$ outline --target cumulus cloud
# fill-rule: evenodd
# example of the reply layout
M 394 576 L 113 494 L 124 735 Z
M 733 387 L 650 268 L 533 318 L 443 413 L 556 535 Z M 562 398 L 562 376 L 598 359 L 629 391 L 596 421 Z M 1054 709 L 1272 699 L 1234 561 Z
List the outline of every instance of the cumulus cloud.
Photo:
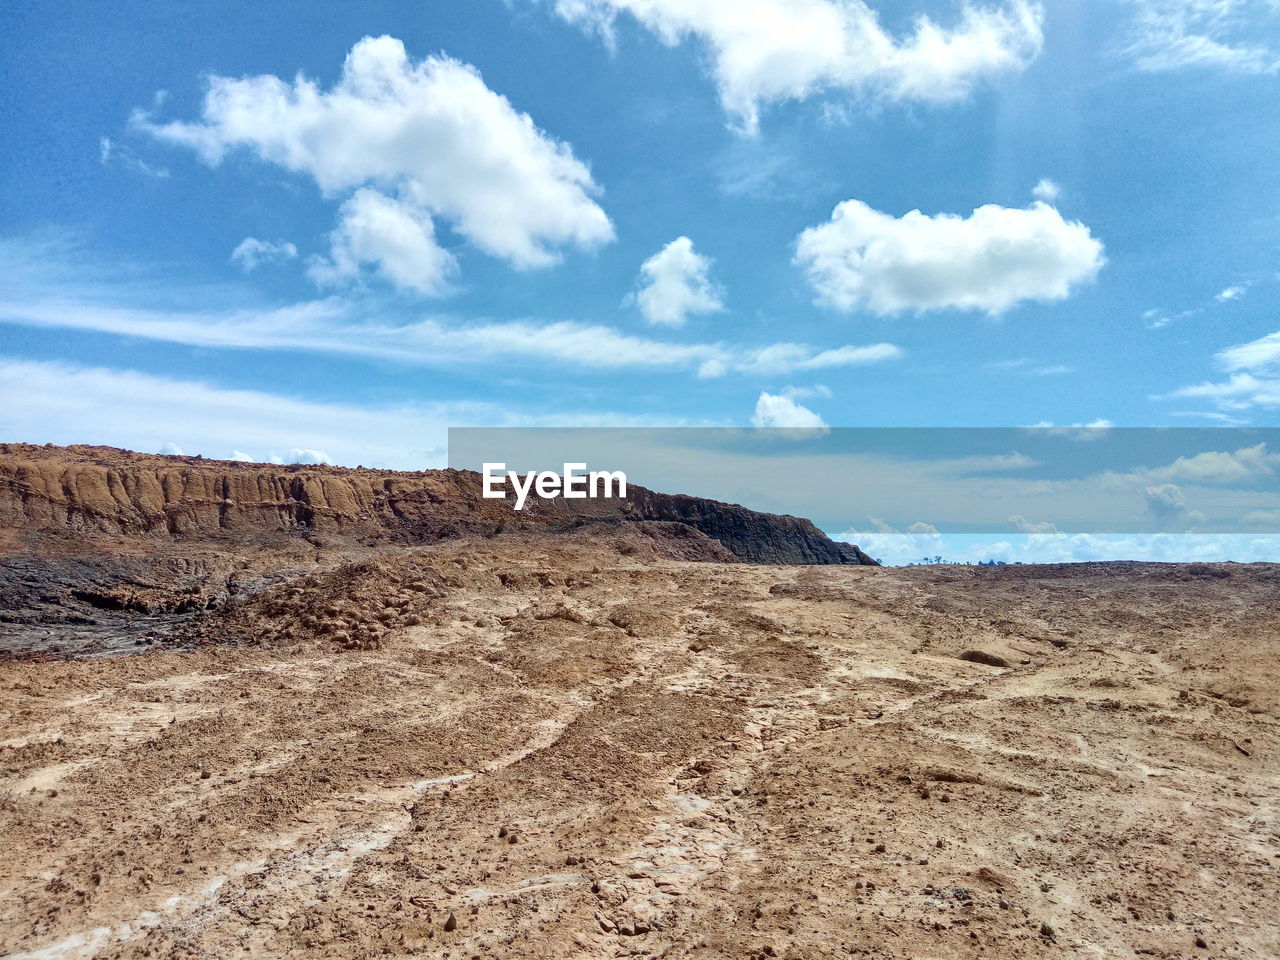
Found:
M 301 74 L 290 82 L 271 75 L 210 78 L 199 122 L 159 122 L 145 111 L 134 112 L 133 127 L 167 142 L 191 148 L 209 165 L 218 165 L 232 150 L 245 149 L 262 160 L 313 178 L 326 195 L 339 196 L 370 186 L 401 205 L 395 230 L 406 230 L 410 218 L 427 237 L 425 223 L 438 217 L 475 246 L 520 268 L 543 267 L 557 262 L 564 247 L 592 248 L 613 239 L 612 223 L 592 197 L 599 191 L 588 169 L 568 145 L 539 130 L 532 119 L 487 86 L 476 68 L 441 55 L 411 62 L 400 39 L 384 36 L 360 40 L 347 55 L 339 81 L 327 90 Z M 365 253 L 389 252 L 378 262 L 383 273 L 397 282 L 416 261 L 405 253 L 405 238 L 365 235 Z M 409 286 L 435 289 L 435 275 L 429 272 Z M 425 258 L 425 270 L 439 269 L 442 257 L 436 252 Z M 406 241 L 421 257 L 422 236 Z M 348 231 L 348 210 L 338 233 Z
M 858 200 L 847 200 L 836 207 L 829 222 L 802 231 L 797 241 L 795 260 L 804 270 L 819 302 L 843 311 L 865 308 L 881 315 L 949 308 L 982 310 L 996 315 L 1025 300 L 1053 301 L 1067 298 L 1073 287 L 1093 279 L 1104 263 L 1103 246 L 1082 223 L 1064 220 L 1056 209 L 1038 200 L 1025 210 L 985 204 L 966 218 L 950 214 L 926 215 L 915 209 L 897 219 Z
M 1177 485 L 1169 483 L 1158 485 L 1145 488 L 1144 496 L 1146 505 L 1149 512 L 1159 520 L 1167 520 L 1175 518 L 1186 510 L 1186 497 Z
M 410 289 L 426 295 L 443 293 L 456 267 L 455 257 L 436 242 L 432 221 L 420 208 L 401 202 L 370 188 L 362 188 L 343 204 L 339 214 L 339 225 L 331 235 L 331 257 L 313 262 L 307 273 L 319 285 L 330 285 L 359 277 L 361 264 L 372 264 L 383 277 L 401 289 Z
M 1280 22 L 1280 4 L 1275 0 L 1130 0 L 1135 14 L 1125 50 L 1140 70 L 1158 72 L 1194 67 L 1222 69 L 1251 74 L 1280 72 L 1280 55 L 1273 44 L 1268 45 L 1264 39 L 1275 34 L 1267 28 Z
M 1050 179 L 1044 178 L 1039 181 L 1032 190 L 1033 197 L 1038 200 L 1050 205 L 1055 204 L 1061 193 L 1061 188 L 1057 183 Z
M 169 456 L 185 456 L 182 447 L 171 441 L 169 441 L 162 444 L 158 451 L 159 454 Z
M 251 272 L 264 264 L 287 261 L 297 257 L 297 247 L 288 241 L 267 241 L 253 237 L 247 237 L 235 247 L 230 256 L 230 261 L 238 265 L 246 272 Z
M 1214 296 L 1216 301 L 1225 302 L 1238 299 L 1244 295 L 1247 291 L 1247 287 L 1242 284 L 1237 284 L 1225 288 Z
M 233 451 L 230 458 L 232 461 L 250 463 L 256 462 L 253 456 L 238 449 Z
M 1165 562 L 1275 561 L 1280 558 L 1280 536 L 1258 536 L 1250 534 L 1176 534 L 1164 533 L 1117 535 L 1046 533 L 1026 533 L 1013 537 L 950 537 L 925 538 L 897 533 L 847 531 L 836 538 L 856 543 L 870 554 L 892 565 L 920 562 L 923 555 L 943 555 L 945 562 L 976 563 L 993 558 L 1007 562 L 1028 563 L 1052 563 L 1118 560 Z
M 316 450 L 304 448 L 295 448 L 290 451 L 287 462 L 291 464 L 298 464 L 311 465 L 332 463 L 332 458 L 326 453 Z
M 758 398 L 752 420 L 753 427 L 762 428 L 781 428 L 811 430 L 825 430 L 827 425 L 818 414 L 787 396 L 761 392 Z
M 689 237 L 681 236 L 667 244 L 662 250 L 644 262 L 641 267 L 642 285 L 636 296 L 636 303 L 646 320 L 651 324 L 679 326 L 685 323 L 689 315 L 712 313 L 723 309 L 722 291 L 709 278 L 712 259 L 697 254 Z
M 1043 433 L 1047 435 L 1059 437 L 1078 442 L 1087 442 L 1102 439 L 1114 425 L 1110 420 L 1099 418 L 1088 423 L 1056 426 L 1051 421 L 1043 421 L 1023 429 L 1033 433 Z
M 889 101 L 946 102 L 964 98 L 976 83 L 1025 67 L 1038 53 L 1042 44 L 1043 11 L 1038 4 L 1020 0 L 984 7 L 964 4 L 954 27 L 943 27 L 924 14 L 915 17 L 913 33 L 896 38 L 881 24 L 877 12 L 862 0 L 743 0 L 737 3 L 681 0 L 556 0 L 556 9 L 563 18 L 597 31 L 613 45 L 616 20 L 625 13 L 671 47 L 693 37 L 705 47 L 723 107 L 747 132 L 757 127 L 761 105 L 836 92 L 853 93 Z
M 1272 476 L 1280 466 L 1280 454 L 1269 452 L 1264 441 L 1250 447 L 1240 448 L 1233 452 L 1223 451 L 1207 451 L 1188 457 L 1179 457 L 1172 463 L 1164 467 L 1138 472 L 1143 478 L 1156 482 L 1231 483 Z
M 1032 521 L 1015 514 L 1008 519 L 1022 534 L 1054 534 L 1059 532 L 1054 523 L 1047 521 Z

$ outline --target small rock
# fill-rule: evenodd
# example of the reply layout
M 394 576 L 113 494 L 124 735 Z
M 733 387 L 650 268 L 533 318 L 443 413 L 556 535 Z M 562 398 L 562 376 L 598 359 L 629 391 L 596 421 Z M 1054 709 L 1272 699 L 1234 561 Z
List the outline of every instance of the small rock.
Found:
M 1051 925 L 1047 922 L 1042 922 L 1039 929 L 1039 935 L 1046 940 L 1055 940 L 1056 936 L 1055 932 Z
M 994 667 L 1008 667 L 1009 663 L 1006 659 L 995 654 L 980 650 L 970 650 L 964 652 L 959 655 L 959 659 Z
M 444 931 L 449 932 L 456 930 L 457 926 L 457 922 L 455 914 L 451 910 L 443 926 Z

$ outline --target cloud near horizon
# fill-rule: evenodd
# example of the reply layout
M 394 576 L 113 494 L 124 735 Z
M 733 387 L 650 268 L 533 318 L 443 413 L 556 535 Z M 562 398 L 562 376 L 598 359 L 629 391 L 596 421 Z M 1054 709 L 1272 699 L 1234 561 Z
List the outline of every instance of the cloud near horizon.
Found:
M 759 428 L 775 428 L 798 429 L 809 431 L 826 429 L 827 425 L 821 416 L 798 402 L 789 395 L 776 395 L 765 392 L 760 392 L 752 419 L 752 425 Z
M 668 422 L 651 416 L 609 411 L 584 414 L 546 409 L 510 409 L 496 403 L 476 401 L 437 401 L 375 406 L 305 400 L 297 397 L 148 374 L 133 370 L 0 357 L 0 436 L 11 442 L 71 444 L 89 442 L 139 451 L 156 451 L 246 462 L 283 463 L 320 463 L 416 470 L 445 466 L 448 428 L 462 426 L 557 426 L 646 427 L 691 425 L 689 421 Z

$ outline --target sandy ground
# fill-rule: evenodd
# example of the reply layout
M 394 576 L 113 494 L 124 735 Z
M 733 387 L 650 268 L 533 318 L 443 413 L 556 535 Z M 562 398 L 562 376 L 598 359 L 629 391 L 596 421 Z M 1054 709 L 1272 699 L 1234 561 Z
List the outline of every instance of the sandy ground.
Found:
M 569 543 L 558 548 L 462 546 L 403 553 L 358 576 L 313 580 L 227 623 L 238 644 L 110 658 L 0 665 L 0 955 L 17 960 L 102 957 L 797 958 L 1280 957 L 1280 567 L 1099 566 L 1020 568 L 772 567 L 643 560 Z M 380 618 L 377 632 L 360 634 L 362 618 Z

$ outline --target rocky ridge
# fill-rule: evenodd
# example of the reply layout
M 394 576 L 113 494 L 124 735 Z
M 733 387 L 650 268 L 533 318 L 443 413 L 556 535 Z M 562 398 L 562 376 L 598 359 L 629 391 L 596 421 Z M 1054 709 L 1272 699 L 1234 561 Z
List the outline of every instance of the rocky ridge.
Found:
M 463 536 L 492 536 L 508 530 L 562 533 L 589 524 L 652 522 L 683 525 L 720 544 L 742 562 L 792 564 L 875 564 L 856 546 L 831 541 L 809 521 L 794 517 L 759 513 L 741 506 L 695 497 L 659 493 L 632 485 L 625 500 L 535 501 L 517 515 L 507 502 L 482 498 L 478 473 L 447 469 L 410 472 L 314 465 L 272 465 L 141 454 L 109 447 L 9 444 L 0 444 L 0 529 L 128 538 L 199 539 L 326 533 L 360 538 L 425 543 Z

